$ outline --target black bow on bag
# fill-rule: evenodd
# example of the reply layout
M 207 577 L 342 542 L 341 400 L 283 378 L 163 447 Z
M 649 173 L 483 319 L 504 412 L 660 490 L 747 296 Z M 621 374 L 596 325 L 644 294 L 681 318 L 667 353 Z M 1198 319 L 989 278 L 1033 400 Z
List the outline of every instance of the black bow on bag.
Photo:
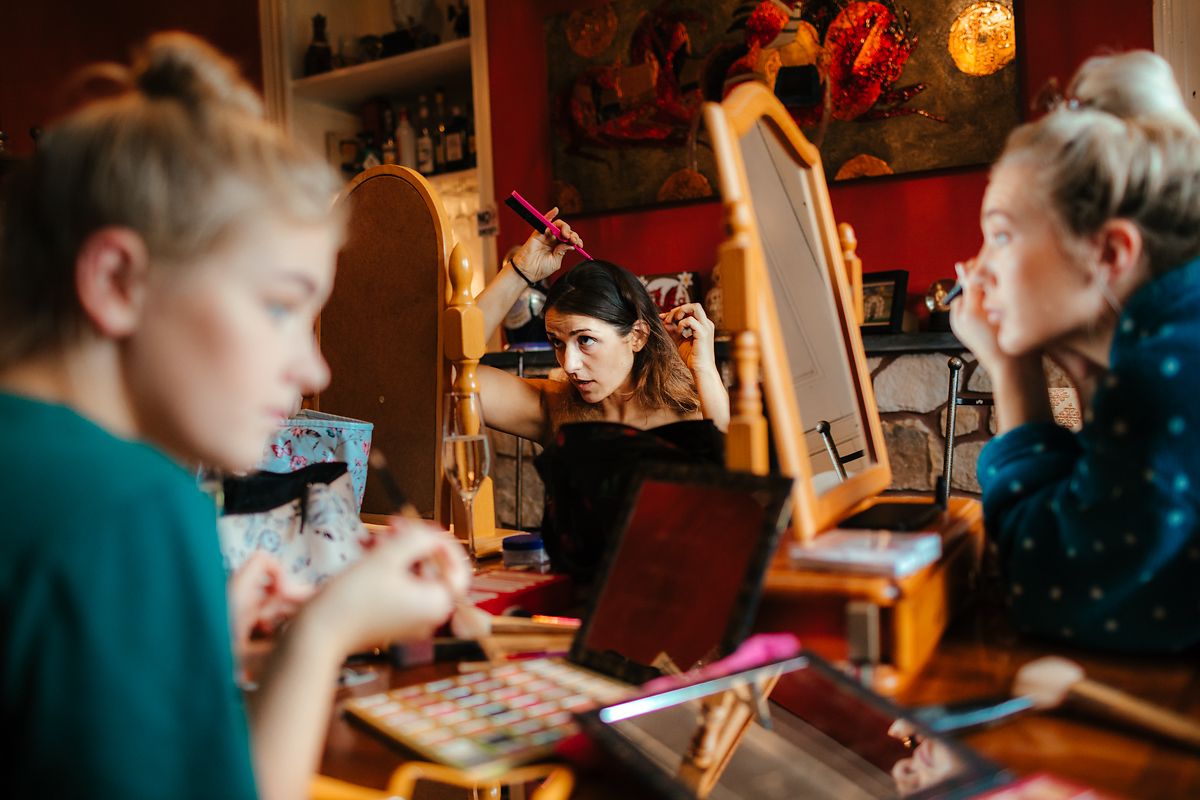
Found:
M 262 550 L 276 557 L 291 576 L 309 584 L 319 584 L 358 559 L 364 551 L 370 535 L 359 519 L 354 491 L 346 462 L 317 462 L 290 473 L 258 471 L 240 476 L 226 476 L 221 479 L 222 513 L 218 525 L 226 569 L 231 573 L 256 551 Z

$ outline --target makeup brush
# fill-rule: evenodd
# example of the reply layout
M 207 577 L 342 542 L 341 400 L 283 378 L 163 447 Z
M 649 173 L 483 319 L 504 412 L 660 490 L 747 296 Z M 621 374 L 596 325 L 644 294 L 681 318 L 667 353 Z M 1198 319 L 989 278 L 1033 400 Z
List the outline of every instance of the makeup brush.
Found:
M 949 290 L 941 300 L 941 305 L 947 307 L 956 299 L 961 295 L 965 287 L 965 268 L 962 262 L 955 263 L 955 271 L 958 279 L 954 286 Z
M 486 611 L 473 606 L 457 609 L 451 620 L 451 630 L 455 636 L 465 639 L 478 639 L 489 635 L 506 634 L 574 634 L 580 626 L 580 620 L 576 618 L 535 615 L 531 617 L 521 617 L 498 615 L 493 615 Z
M 1030 698 L 1038 709 L 1046 710 L 1069 704 L 1096 712 L 1110 719 L 1129 725 L 1190 748 L 1200 750 L 1200 722 L 1188 718 L 1099 682 L 1087 678 L 1083 669 L 1079 664 L 1064 658 L 1051 656 L 1030 662 L 1019 668 L 1014 681 L 1013 694 Z

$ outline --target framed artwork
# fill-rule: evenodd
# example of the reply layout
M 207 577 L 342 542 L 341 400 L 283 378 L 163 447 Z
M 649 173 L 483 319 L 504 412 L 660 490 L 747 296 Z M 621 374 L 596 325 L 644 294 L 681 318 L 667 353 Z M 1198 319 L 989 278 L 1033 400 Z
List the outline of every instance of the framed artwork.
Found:
M 901 270 L 863 274 L 864 318 L 860 328 L 863 333 L 897 333 L 901 331 L 906 298 L 908 272 Z
M 998 156 L 1008 132 L 1019 122 L 1016 52 L 1017 0 L 871 0 L 807 0 L 803 3 L 768 0 L 612 0 L 546 18 L 545 28 L 551 110 L 552 201 L 568 214 L 609 211 L 714 198 L 715 177 L 710 145 L 700 131 L 699 116 L 704 101 L 719 101 L 738 83 L 750 80 L 764 83 L 778 96 L 809 140 L 818 146 L 828 180 L 835 181 L 986 163 Z
M 553 186 L 551 199 L 565 214 L 624 209 L 715 198 L 715 176 L 710 149 L 697 141 L 701 106 L 710 96 L 702 86 L 706 66 L 725 38 L 736 0 L 612 0 L 547 18 L 545 30 L 551 104 Z

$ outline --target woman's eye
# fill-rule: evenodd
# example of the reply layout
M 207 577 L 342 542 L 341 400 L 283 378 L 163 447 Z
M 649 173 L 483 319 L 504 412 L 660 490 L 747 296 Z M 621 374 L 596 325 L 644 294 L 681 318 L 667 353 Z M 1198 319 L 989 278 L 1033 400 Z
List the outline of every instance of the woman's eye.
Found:
M 994 245 L 1004 245 L 1010 242 L 1011 238 L 1010 234 L 1006 231 L 995 231 L 990 234 L 989 238 Z
M 273 301 L 269 301 L 265 304 L 268 315 L 277 320 L 284 320 L 292 314 L 292 307 L 288 304 L 281 302 Z
M 553 349 L 561 349 L 563 345 L 561 341 L 553 338 L 549 338 L 548 340 Z
M 584 335 L 581 335 L 578 340 L 582 346 L 589 346 L 595 343 L 597 341 L 592 337 Z

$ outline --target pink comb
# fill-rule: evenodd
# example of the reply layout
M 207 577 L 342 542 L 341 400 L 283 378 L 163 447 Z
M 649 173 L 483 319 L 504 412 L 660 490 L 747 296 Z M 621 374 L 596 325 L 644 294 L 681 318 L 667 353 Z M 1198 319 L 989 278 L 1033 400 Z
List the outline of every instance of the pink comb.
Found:
M 572 242 L 565 238 L 560 230 L 517 192 L 514 189 L 504 203 L 530 224 L 538 233 L 544 233 L 546 229 L 550 229 L 559 241 L 574 246 Z M 586 251 L 579 247 L 575 247 L 576 251 L 587 260 L 593 259 Z

